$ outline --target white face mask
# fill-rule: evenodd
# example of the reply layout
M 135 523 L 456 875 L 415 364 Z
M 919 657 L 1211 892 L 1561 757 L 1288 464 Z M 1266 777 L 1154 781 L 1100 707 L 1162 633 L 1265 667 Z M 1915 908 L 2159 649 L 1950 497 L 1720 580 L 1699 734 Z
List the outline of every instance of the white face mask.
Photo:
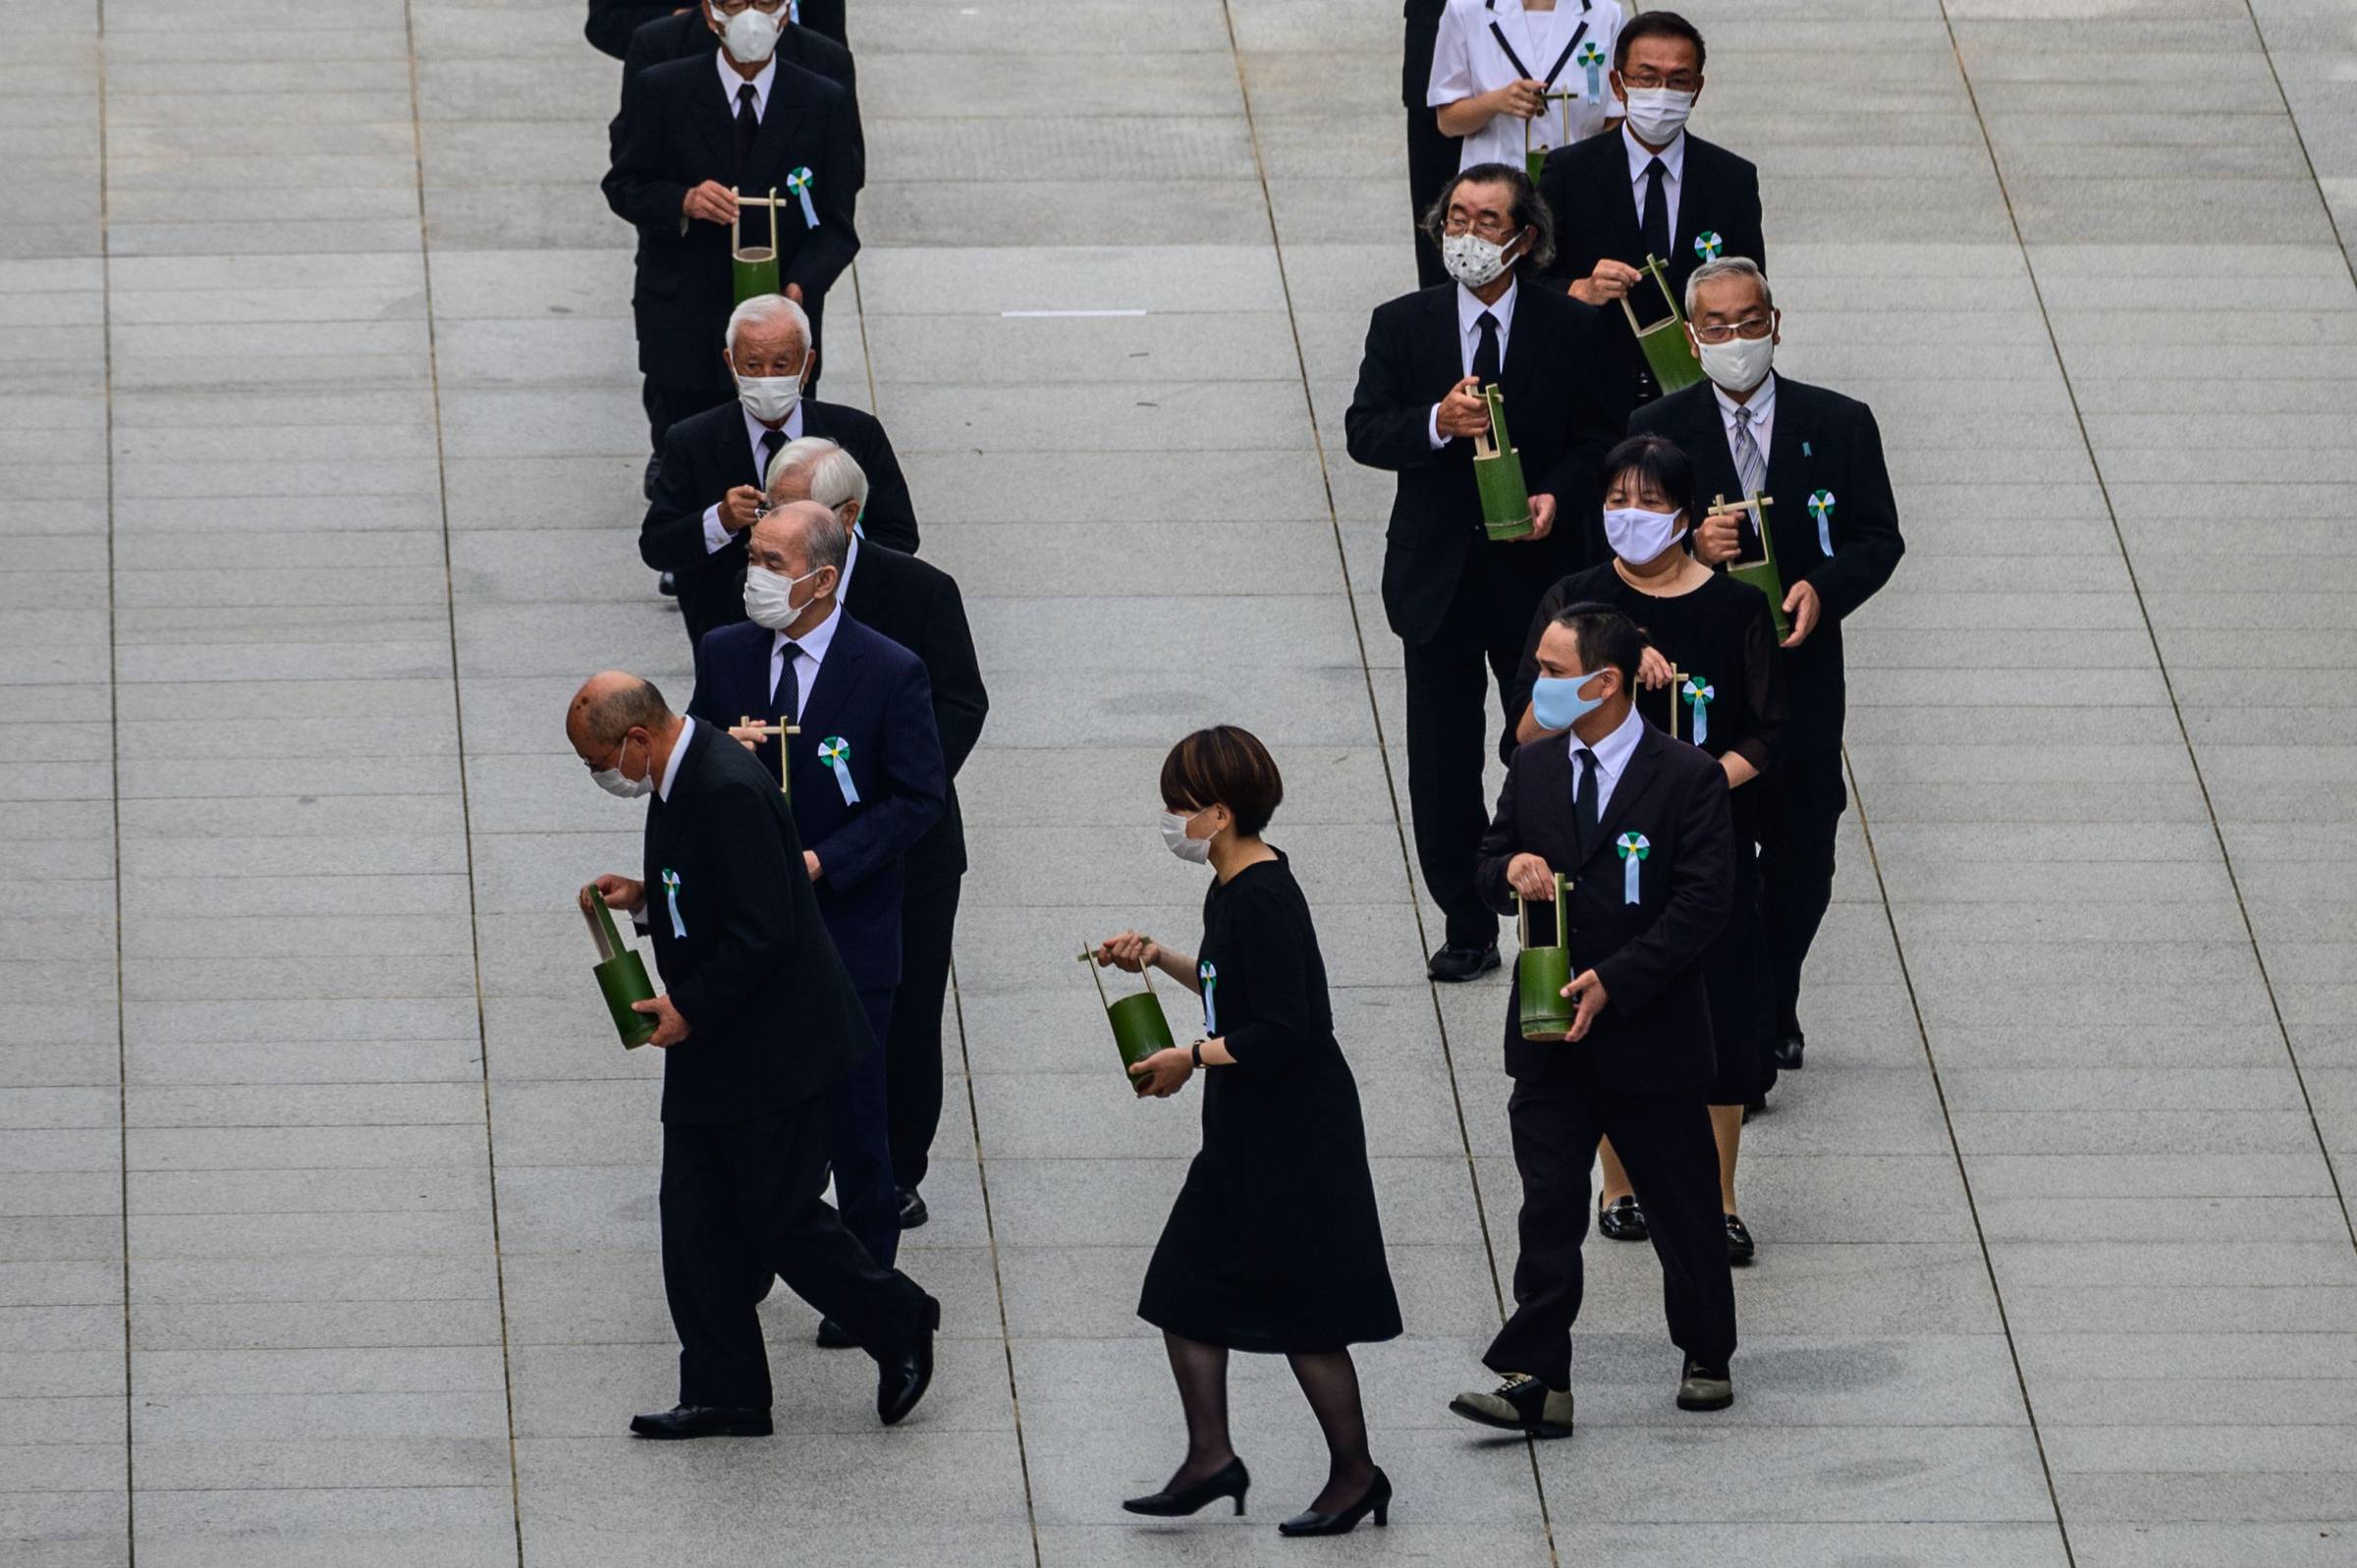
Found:
M 736 380 L 741 404 L 754 418 L 770 424 L 779 424 L 789 417 L 796 406 L 801 393 L 800 375 L 782 377 L 754 377 L 736 375 Z
M 1604 526 L 1610 547 L 1620 560 L 1634 566 L 1642 566 L 1656 559 L 1672 546 L 1683 530 L 1680 525 L 1681 513 L 1663 514 L 1640 509 L 1608 509 L 1604 514 Z
M 592 781 L 609 793 L 621 798 L 631 799 L 642 797 L 654 790 L 654 783 L 651 773 L 651 753 L 649 758 L 650 775 L 632 780 L 622 773 L 620 765 L 627 755 L 629 741 L 626 735 L 622 750 L 617 756 L 617 767 L 591 772 Z
M 1467 288 L 1477 289 L 1487 286 L 1505 273 L 1507 265 L 1506 253 L 1515 243 L 1510 240 L 1503 245 L 1467 231 L 1461 235 L 1444 236 L 1441 245 L 1445 268 L 1453 279 Z
M 1722 344 L 1697 344 L 1699 364 L 1710 380 L 1730 393 L 1747 393 L 1761 384 L 1772 368 L 1775 349 L 1775 335 L 1773 329 L 1768 336 L 1755 340 L 1738 337 Z
M 1623 92 L 1625 116 L 1629 128 L 1641 141 L 1656 147 L 1667 146 L 1683 130 L 1697 94 L 1663 88 L 1630 88 Z
M 743 64 L 759 64 L 769 59 L 779 40 L 782 28 L 781 19 L 748 4 L 740 13 L 723 18 L 723 40 L 731 56 Z
M 1209 859 L 1211 843 L 1209 838 L 1195 838 L 1188 837 L 1186 830 L 1193 817 L 1166 811 L 1160 814 L 1159 827 L 1166 845 L 1180 860 L 1193 864 L 1206 864 Z
M 765 628 L 777 631 L 786 629 L 816 601 L 816 594 L 797 605 L 791 603 L 793 588 L 828 568 L 820 568 L 793 579 L 759 567 L 749 567 L 746 573 L 743 600 L 748 618 Z

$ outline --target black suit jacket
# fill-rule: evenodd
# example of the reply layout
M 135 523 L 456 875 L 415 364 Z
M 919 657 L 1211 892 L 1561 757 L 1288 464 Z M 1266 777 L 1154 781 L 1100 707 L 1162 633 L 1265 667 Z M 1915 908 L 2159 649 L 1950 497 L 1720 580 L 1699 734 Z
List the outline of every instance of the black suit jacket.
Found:
M 720 552 L 706 552 L 702 514 L 738 485 L 763 485 L 739 403 L 732 402 L 678 422 L 667 432 L 655 492 L 641 524 L 640 554 L 647 567 L 677 574 L 679 603 L 691 642 L 699 643 L 708 631 L 745 619 L 742 601 L 746 549 L 743 533 L 734 534 Z M 911 552 L 918 546 L 918 531 L 906 484 L 886 432 L 872 415 L 846 406 L 805 399 L 801 405 L 803 434 L 834 440 L 859 463 L 869 480 L 869 498 L 859 525 L 869 538 Z
M 800 838 L 775 784 L 759 763 L 722 732 L 700 723 L 692 728 L 669 798 L 650 797 L 644 835 L 645 921 L 665 990 L 690 1027 L 689 1036 L 666 1052 L 662 1119 L 685 1124 L 726 1124 L 765 1116 L 811 1099 L 838 1084 L 876 1044 L 849 976 L 824 926 L 803 865 Z
M 670 2 L 649 4 L 642 0 L 589 0 L 584 34 L 595 48 L 626 62 L 634 31 L 648 23 L 671 18 L 681 7 Z M 798 7 L 798 27 L 818 33 L 835 43 L 848 47 L 845 27 L 845 0 L 803 0 Z M 687 6 L 688 15 L 708 36 L 709 28 L 703 25 L 700 5 Z M 790 26 L 788 35 L 796 29 Z
M 1493 821 L 1481 843 L 1477 879 L 1484 899 L 1503 913 L 1515 909 L 1506 874 L 1511 856 L 1529 851 L 1574 879 L 1567 899 L 1571 974 L 1595 969 L 1609 1000 L 1579 1043 L 1523 1041 L 1518 1026 L 1518 1003 L 1509 991 L 1505 1065 L 1516 1079 L 1537 1077 L 1570 1055 L 1589 1059 L 1605 1085 L 1625 1093 L 1698 1093 L 1712 1075 L 1715 1054 L 1702 959 L 1731 910 L 1734 892 L 1734 850 L 1728 788 L 1721 766 L 1705 752 L 1646 726 L 1604 808 L 1596 850 L 1583 861 L 1575 849 L 1569 735 L 1547 735 L 1515 750 Z M 1617 840 L 1634 832 L 1648 842 L 1639 868 L 1639 902 L 1625 902 L 1625 864 Z M 1553 922 L 1533 908 L 1533 942 L 1553 941 Z
M 813 688 L 802 692 L 797 734 L 790 738 L 793 812 L 804 841 L 821 861 L 816 906 L 855 985 L 864 991 L 895 986 L 901 975 L 901 924 L 905 853 L 940 817 L 947 783 L 925 668 L 914 655 L 846 613 L 840 616 Z M 774 633 L 748 621 L 721 628 L 699 643 L 690 714 L 725 729 L 748 715 L 772 715 L 769 675 Z M 856 803 L 846 800 L 837 772 L 820 759 L 820 745 L 836 740 L 845 742 Z M 774 786 L 779 753 L 775 741 L 764 741 L 757 759 Z
M 1439 25 L 1446 10 L 1447 0 L 1404 0 L 1402 16 L 1404 25 L 1401 99 L 1405 109 L 1432 114 L 1426 103 Z
M 967 868 L 961 812 L 954 779 L 978 741 L 988 710 L 988 698 L 959 585 L 949 573 L 912 556 L 870 540 L 860 541 L 842 602 L 847 613 L 917 656 L 928 676 L 935 723 L 949 780 L 942 818 L 908 850 L 906 879 L 911 890 L 930 888 L 941 878 L 961 876 Z
M 1840 622 L 1888 582 L 1904 549 L 1877 423 L 1865 403 L 1778 375 L 1767 472 L 1768 521 L 1784 584 L 1808 580 L 1821 599 L 1821 622 L 1805 644 L 1783 652 L 1789 711 L 1780 749 L 1797 759 L 1838 750 L 1844 718 L 1845 683 Z M 1640 407 L 1631 418 L 1631 430 L 1656 432 L 1676 442 L 1694 461 L 1701 497 L 1737 496 L 1741 490 L 1714 388 L 1706 381 Z M 1835 551 L 1829 560 L 1807 503 L 1821 489 L 1835 498 L 1827 518 Z
M 1545 275 L 1562 287 L 1592 274 L 1598 260 L 1610 258 L 1637 267 L 1646 257 L 1621 129 L 1616 128 L 1551 152 L 1541 172 L 1540 192 L 1556 219 L 1557 256 Z M 1719 256 L 1745 256 L 1767 269 L 1757 170 L 1748 160 L 1687 133 L 1677 212 L 1667 270 L 1670 290 L 1682 312 L 1685 284 L 1706 256 L 1696 248 L 1699 237 L 1711 232 L 1720 236 Z M 1619 304 L 1606 307 L 1618 324 L 1609 339 L 1632 381 L 1644 361 Z M 1648 282 L 1629 300 L 1640 322 L 1649 325 L 1667 313 L 1658 291 Z
M 774 56 L 840 84 L 849 98 L 853 156 L 853 190 L 863 188 L 865 169 L 863 129 L 858 108 L 855 66 L 850 52 L 836 40 L 803 25 L 789 25 L 782 33 Z M 676 15 L 666 14 L 642 26 L 630 36 L 624 58 L 624 86 L 648 67 L 683 58 L 708 56 L 719 48 L 719 38 L 706 24 L 701 9 L 690 9 Z
M 1500 376 L 1508 430 L 1531 493 L 1555 496 L 1558 517 L 1547 540 L 1495 544 L 1484 537 L 1470 440 L 1456 437 L 1436 452 L 1428 440 L 1429 412 L 1463 377 L 1456 284 L 1439 285 L 1393 299 L 1375 309 L 1345 427 L 1349 454 L 1356 462 L 1398 474 L 1388 529 L 1382 593 L 1391 628 L 1407 643 L 1427 642 L 1439 631 L 1473 549 L 1502 552 L 1514 572 L 1547 582 L 1601 559 L 1601 460 L 1621 432 L 1625 409 L 1609 406 L 1599 396 L 1598 365 L 1607 362 L 1595 310 L 1526 277 L 1519 280 Z
M 686 190 L 707 179 L 747 190 L 787 189 L 788 176 L 799 166 L 812 170 L 810 197 L 820 223 L 810 229 L 794 201 L 779 208 L 777 230 L 781 283 L 799 285 L 814 320 L 824 295 L 859 247 L 852 217 L 854 137 L 848 96 L 839 85 L 789 62 L 777 63 L 766 111 L 743 172 L 736 170 L 733 113 L 710 57 L 701 55 L 649 67 L 628 83 L 610 133 L 612 166 L 602 186 L 611 210 L 636 227 L 639 238 L 632 303 L 641 373 L 656 381 L 686 387 L 726 386 L 718 355 L 735 297 L 728 226 L 682 216 Z M 767 211 L 757 209 L 747 230 L 750 243 L 766 237 Z

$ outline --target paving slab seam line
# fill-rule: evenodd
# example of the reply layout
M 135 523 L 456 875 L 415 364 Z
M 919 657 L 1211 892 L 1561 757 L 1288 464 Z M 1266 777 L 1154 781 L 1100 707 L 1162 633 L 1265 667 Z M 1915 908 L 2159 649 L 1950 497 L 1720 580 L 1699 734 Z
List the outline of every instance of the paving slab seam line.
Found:
M 2287 1025 L 2229 847 L 2223 836 L 2198 748 L 2193 742 L 2100 458 L 2089 435 L 2078 393 L 2046 306 L 2035 264 L 2013 210 L 2010 193 L 1946 8 L 1946 0 L 1941 0 L 1941 12 L 1968 99 L 1972 107 L 2035 301 L 2118 553 L 2204 810 L 2268 1003 L 2269 1010 L 2298 1090 L 2314 1144 L 2325 1167 L 2350 1247 L 2357 1250 L 2357 1223 L 2352 1220 L 2346 1190 L 2328 1139 L 2323 1133 L 2315 1100 Z M 2302 142 L 2302 157 L 2319 202 L 2325 199 Z M 2352 266 L 2345 247 L 2340 247 L 2345 271 Z
M 480 1069 L 481 1119 L 491 1251 L 499 1316 L 512 1526 L 517 1567 L 523 1568 L 524 1556 L 516 1427 L 516 1393 L 500 1222 L 497 1168 L 480 942 L 479 913 L 465 730 L 463 676 L 458 637 L 448 486 L 448 465 L 440 393 L 430 226 L 426 208 L 424 161 L 413 3 L 404 0 L 403 11 L 410 105 L 428 393 L 434 431 L 437 505 L 442 551 L 443 600 L 451 676 L 450 689 L 463 839 L 465 848 L 477 1058 Z
M 2250 0 L 2245 0 L 2245 13 L 2250 20 L 2260 54 L 2284 112 L 2310 182 L 2314 187 L 2328 226 L 2353 283 L 2357 285 L 2357 258 L 2352 257 L 2331 202 L 2326 198 L 2313 157 L 2296 114 L 2290 105 L 2262 25 L 2257 17 Z M 2341 384 L 2337 378 L 2333 378 L 2335 386 Z
M 1373 666 L 1367 654 L 1366 635 L 1350 574 L 1325 446 L 1292 295 L 1284 244 L 1276 218 L 1249 82 L 1236 33 L 1232 0 L 1220 1 L 1279 281 L 1327 511 L 1373 729 L 1375 752 L 1383 772 L 1420 950 L 1429 943 L 1415 865 L 1374 686 Z M 1439 983 L 1428 978 L 1427 983 L 1471 1195 L 1497 1307 L 1503 1324 L 1506 1296 L 1500 1275 L 1496 1246 L 1473 1153 L 1447 1020 L 1439 1000 Z M 1523 1442 L 1550 1564 L 1560 1568 L 1561 1560 L 1534 1438 L 1524 1437 Z
M 110 189 L 107 174 L 107 64 L 105 0 L 97 0 L 91 45 L 97 93 L 98 217 L 102 355 L 102 405 L 106 458 L 108 679 L 116 1011 L 118 1059 L 118 1160 L 124 1391 L 124 1536 L 128 1568 L 137 1563 L 136 1470 L 131 1246 L 129 1227 L 131 1159 L 129 1153 L 128 1059 L 123 893 L 120 678 L 120 651 L 117 630 L 117 561 L 113 386 Z

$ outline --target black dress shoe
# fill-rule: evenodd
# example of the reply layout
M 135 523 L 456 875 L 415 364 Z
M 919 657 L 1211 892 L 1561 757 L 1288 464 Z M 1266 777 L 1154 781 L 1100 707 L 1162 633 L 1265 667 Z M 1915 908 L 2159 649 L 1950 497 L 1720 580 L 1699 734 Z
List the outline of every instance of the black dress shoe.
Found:
M 899 1212 L 900 1226 L 904 1231 L 924 1226 L 929 1217 L 929 1212 L 925 1203 L 917 1191 L 904 1188 L 900 1193 Z
M 1607 1239 L 1617 1241 L 1643 1241 L 1649 1239 L 1649 1230 L 1638 1201 L 1634 1196 L 1625 1196 L 1599 1210 L 1598 1230 Z
M 1339 1512 L 1327 1513 L 1304 1511 L 1281 1523 L 1279 1530 L 1284 1537 L 1338 1536 L 1350 1533 L 1359 1521 L 1371 1512 L 1377 1528 L 1388 1526 L 1388 1508 L 1393 1496 L 1393 1488 L 1381 1467 L 1377 1467 L 1369 1488 L 1358 1500 Z
M 638 1437 L 654 1439 L 688 1439 L 709 1436 L 767 1436 L 773 1433 L 771 1413 L 766 1409 L 689 1406 L 682 1405 L 663 1413 L 634 1416 L 630 1423 L 630 1432 Z
M 1805 1041 L 1803 1036 L 1797 1032 L 1778 1038 L 1773 1047 L 1773 1057 L 1779 1070 L 1802 1070 Z
M 927 1297 L 920 1322 L 920 1329 L 915 1342 L 896 1356 L 880 1360 L 877 1401 L 878 1416 L 885 1426 L 897 1425 L 914 1409 L 929 1387 L 934 1369 L 934 1335 L 940 1324 L 940 1302 Z
M 1749 1264 L 1753 1259 L 1756 1252 L 1755 1241 L 1738 1216 L 1727 1215 L 1725 1218 L 1725 1229 L 1729 1263 L 1734 1265 Z
M 1168 1489 L 1124 1500 L 1122 1505 L 1128 1512 L 1157 1517 L 1190 1516 L 1209 1504 L 1224 1497 L 1233 1497 L 1234 1514 L 1240 1516 L 1245 1512 L 1245 1498 L 1250 1483 L 1249 1474 L 1239 1457 L 1235 1458 L 1204 1481 L 1176 1490 Z
M 678 593 L 677 577 L 673 571 L 666 570 L 660 573 L 658 580 L 658 590 L 663 596 L 676 598 Z
M 1449 983 L 1469 981 L 1501 966 L 1497 944 L 1493 941 L 1485 946 L 1479 946 L 1449 944 L 1436 950 L 1428 959 L 1428 979 Z
M 815 1336 L 815 1342 L 818 1347 L 831 1349 L 855 1348 L 858 1343 L 842 1325 L 830 1317 L 823 1316 Z

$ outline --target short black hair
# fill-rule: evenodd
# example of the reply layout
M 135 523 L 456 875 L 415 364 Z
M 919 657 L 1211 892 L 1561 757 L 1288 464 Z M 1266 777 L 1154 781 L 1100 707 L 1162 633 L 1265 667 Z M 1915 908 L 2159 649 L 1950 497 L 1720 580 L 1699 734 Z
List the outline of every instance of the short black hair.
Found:
M 1679 14 L 1664 10 L 1650 10 L 1639 13 L 1623 27 L 1617 38 L 1613 63 L 1615 71 L 1623 71 L 1631 44 L 1638 39 L 1650 36 L 1684 39 L 1693 46 L 1696 56 L 1695 68 L 1698 75 L 1702 74 L 1707 54 L 1703 36 L 1698 28 Z
M 1283 798 L 1282 777 L 1272 756 L 1255 735 L 1237 726 L 1220 725 L 1191 732 L 1171 749 L 1161 769 L 1160 787 L 1165 806 L 1174 811 L 1198 811 L 1215 804 L 1225 805 L 1234 817 L 1235 830 L 1241 837 L 1256 837 L 1265 829 Z
M 1608 605 L 1592 601 L 1570 604 L 1556 616 L 1553 623 L 1570 630 L 1585 674 L 1591 676 L 1608 666 L 1619 671 L 1623 692 L 1633 692 L 1636 674 L 1646 643 L 1643 633 L 1629 618 Z
M 1517 270 L 1535 271 L 1552 263 L 1556 255 L 1555 217 L 1549 205 L 1541 198 L 1525 168 L 1500 161 L 1471 165 L 1451 178 L 1422 217 L 1422 228 L 1437 248 L 1444 240 L 1448 209 L 1458 189 L 1465 183 L 1504 184 L 1510 189 L 1509 216 L 1518 234 L 1525 227 L 1535 231 L 1530 250 L 1515 262 Z
M 1623 474 L 1633 473 L 1650 482 L 1672 504 L 1672 510 L 1685 514 L 1689 530 L 1697 523 L 1697 479 L 1693 461 L 1674 442 L 1657 433 L 1643 432 L 1624 439 L 1608 453 L 1603 469 L 1607 489 Z

